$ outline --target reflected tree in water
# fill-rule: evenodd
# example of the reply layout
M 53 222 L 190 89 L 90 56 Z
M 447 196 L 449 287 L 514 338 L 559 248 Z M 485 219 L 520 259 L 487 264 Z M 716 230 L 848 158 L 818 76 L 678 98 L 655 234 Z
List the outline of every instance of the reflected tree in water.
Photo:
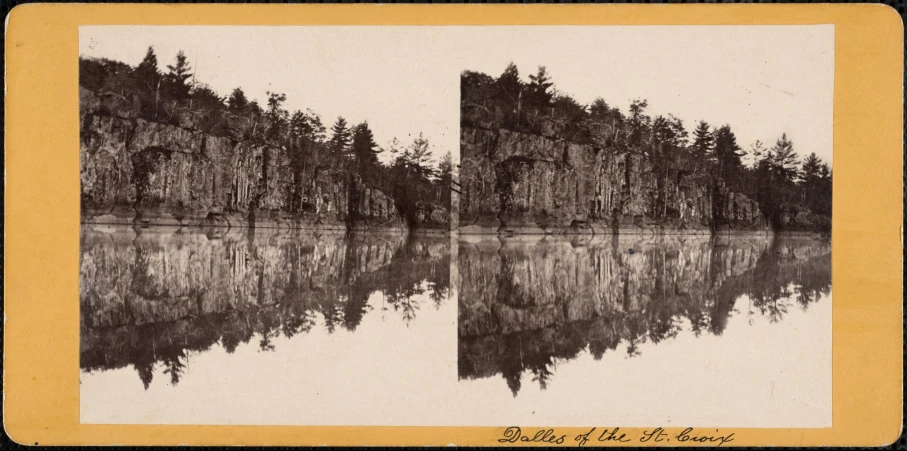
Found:
M 186 358 L 185 352 L 181 350 L 171 355 L 168 355 L 163 358 L 164 374 L 169 374 L 171 385 L 177 385 L 185 369 L 185 365 L 182 360 Z
M 459 244 L 459 271 L 460 277 L 458 369 L 462 380 L 502 375 L 514 396 L 521 390 L 524 372 L 542 389 L 550 385 L 558 360 L 570 361 L 585 351 L 598 361 L 608 352 L 623 346 L 629 359 L 643 354 L 646 343 L 656 345 L 687 331 L 697 338 L 704 334 L 722 336 L 739 300 L 747 301 L 744 320 L 752 325 L 759 318 L 770 323 L 781 322 L 793 304 L 806 308 L 831 294 L 830 244 L 827 240 L 778 236 L 773 238 L 736 239 L 636 238 L 636 242 L 607 241 L 573 242 L 562 238 L 518 241 L 490 240 Z M 629 256 L 626 247 L 636 251 Z
M 311 332 L 315 326 L 332 333 L 339 328 L 354 332 L 370 311 L 369 299 L 375 296 L 386 297 L 405 321 L 415 321 L 423 299 L 441 305 L 449 296 L 449 239 L 441 237 L 317 234 L 300 232 L 296 234 L 181 230 L 172 232 L 138 230 L 112 234 L 82 229 L 80 269 L 81 329 L 80 365 L 85 371 L 106 370 L 132 365 L 147 390 L 160 367 L 175 386 L 184 375 L 187 352 L 205 352 L 218 343 L 230 355 L 240 346 L 257 340 L 256 350 L 263 352 L 279 351 L 279 336 L 288 339 Z

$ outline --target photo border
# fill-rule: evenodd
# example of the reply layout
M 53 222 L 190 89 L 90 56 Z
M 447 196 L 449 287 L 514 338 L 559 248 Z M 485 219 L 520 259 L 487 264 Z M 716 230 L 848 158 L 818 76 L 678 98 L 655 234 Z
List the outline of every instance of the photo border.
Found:
M 26 445 L 449 445 L 508 445 L 551 446 L 547 443 L 500 443 L 506 427 L 420 427 L 88 425 L 79 423 L 79 202 L 78 26 L 83 25 L 725 25 L 835 24 L 834 157 L 832 242 L 833 306 L 833 427 L 821 429 L 720 428 L 720 435 L 734 434 L 733 446 L 877 446 L 896 442 L 902 429 L 903 325 L 902 303 L 903 169 L 903 21 L 892 7 L 871 4 L 679 5 L 364 5 L 27 4 L 15 7 L 7 18 L 6 167 L 4 334 L 4 428 L 13 441 Z M 597 425 L 598 429 L 620 427 L 618 423 L 554 429 L 569 438 L 564 445 L 577 445 L 573 438 Z M 646 428 L 621 428 L 621 432 L 638 437 Z M 685 428 L 672 426 L 665 431 L 675 435 Z M 616 445 L 592 440 L 588 445 Z M 670 442 L 671 446 L 700 445 Z M 634 446 L 655 446 L 651 441 Z

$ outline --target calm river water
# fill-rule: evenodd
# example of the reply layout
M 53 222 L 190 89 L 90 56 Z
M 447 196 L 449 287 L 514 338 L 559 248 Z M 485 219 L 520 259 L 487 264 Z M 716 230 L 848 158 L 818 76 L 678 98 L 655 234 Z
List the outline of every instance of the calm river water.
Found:
M 674 424 L 687 426 L 816 427 L 831 425 L 831 261 L 829 240 L 798 237 L 634 237 L 510 238 L 255 231 L 133 229 L 84 227 L 81 236 L 81 420 L 85 423 L 372 425 L 563 425 L 636 426 Z

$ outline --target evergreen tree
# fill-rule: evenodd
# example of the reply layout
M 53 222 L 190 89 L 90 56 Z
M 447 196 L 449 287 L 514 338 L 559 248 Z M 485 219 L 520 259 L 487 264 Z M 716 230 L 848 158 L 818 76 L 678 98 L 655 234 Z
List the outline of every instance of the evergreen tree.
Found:
M 232 112 L 237 114 L 245 112 L 249 105 L 249 101 L 241 88 L 237 86 L 232 92 L 227 101 L 228 110 Z
M 274 142 L 278 142 L 286 133 L 289 113 L 281 107 L 286 100 L 286 95 L 282 93 L 267 92 L 268 98 L 268 108 L 265 114 L 265 118 L 267 122 L 265 134 L 266 138 Z
M 374 140 L 373 134 L 366 121 L 353 127 L 352 134 L 352 142 L 351 146 L 352 154 L 356 161 L 360 175 L 368 182 L 376 179 L 377 175 L 377 168 L 379 164 L 377 155 L 381 152 Z
M 149 46 L 141 63 L 136 67 L 135 72 L 136 78 L 142 83 L 144 88 L 153 93 L 157 90 L 160 79 L 160 75 L 157 57 L 154 51 L 153 47 Z
M 611 117 L 611 108 L 603 98 L 597 97 L 589 107 L 589 114 L 591 119 L 598 121 L 603 121 Z
M 519 72 L 516 66 L 511 62 L 502 74 L 495 82 L 495 103 L 500 106 L 504 124 L 512 126 L 519 124 L 522 113 L 523 92 L 523 84 L 520 80 Z
M 672 131 L 673 144 L 677 147 L 686 147 L 689 135 L 685 128 L 682 120 L 673 116 L 669 114 L 668 119 L 669 125 Z
M 637 99 L 632 101 L 631 105 L 629 109 L 630 115 L 630 124 L 635 128 L 640 128 L 648 124 L 650 120 L 650 118 L 644 114 L 645 110 L 648 106 L 647 100 L 643 99 Z
M 424 138 L 421 132 L 409 148 L 409 160 L 412 166 L 413 171 L 422 179 L 427 179 L 431 177 L 433 170 L 429 164 L 432 154 L 428 140 Z
M 248 105 L 247 109 L 253 117 L 259 117 L 263 115 L 265 111 L 261 107 L 257 100 L 252 100 Z
M 170 96 L 176 100 L 188 99 L 191 87 L 188 82 L 192 75 L 191 71 L 187 58 L 181 49 L 176 56 L 175 65 L 167 65 L 168 73 L 166 77 Z
M 714 149 L 714 137 L 707 122 L 700 120 L 697 126 L 693 133 L 693 142 L 691 149 L 693 152 L 694 156 L 702 161 L 707 161 L 711 156 Z
M 539 108 L 543 108 L 549 106 L 552 100 L 553 96 L 550 90 L 553 84 L 545 66 L 539 66 L 536 75 L 529 75 L 530 81 L 528 87 L 529 99 L 533 106 Z
M 193 108 L 199 110 L 218 110 L 224 108 L 224 99 L 221 97 L 212 89 L 207 85 L 202 83 L 195 86 L 190 94 L 193 102 Z
M 298 139 L 305 139 L 312 142 L 318 143 L 323 142 L 325 135 L 325 128 L 319 115 L 310 110 L 303 112 L 298 110 L 294 112 L 289 121 L 290 132 L 292 137 Z
M 750 158 L 752 168 L 756 169 L 760 164 L 763 161 L 764 157 L 768 151 L 765 148 L 763 143 L 759 140 L 756 140 L 750 147 L 748 154 Z
M 441 158 L 438 164 L 437 172 L 438 178 L 438 201 L 443 205 L 450 205 L 451 188 L 453 169 L 453 160 L 450 152 L 448 150 Z
M 826 163 L 822 163 L 820 167 L 819 174 L 819 176 L 821 180 L 826 182 L 830 182 L 832 177 L 830 168 L 829 167 Z
M 588 113 L 585 106 L 579 103 L 569 95 L 563 94 L 555 94 L 552 109 L 552 118 L 558 121 L 570 124 L 580 122 L 588 117 Z
M 328 147 L 334 157 L 335 158 L 341 160 L 347 159 L 349 155 L 349 149 L 351 141 L 351 132 L 347 125 L 347 121 L 341 116 L 335 122 L 331 129 L 332 135 L 328 143 Z
M 157 57 L 153 48 L 149 46 L 142 61 L 135 69 L 135 78 L 140 91 L 143 92 L 141 106 L 144 116 L 151 119 L 157 119 L 159 108 L 161 101 L 161 85 L 163 80 L 158 68 L 158 64 Z
M 630 130 L 630 137 L 629 144 L 633 145 L 637 145 L 641 144 L 644 135 L 651 122 L 651 118 L 644 113 L 648 105 L 647 100 L 643 99 L 636 99 L 631 104 L 629 110 L 630 114 L 629 118 Z
M 719 166 L 719 174 L 727 180 L 738 180 L 742 167 L 741 154 L 741 149 L 737 143 L 736 138 L 729 125 L 724 125 L 714 132 L 714 154 Z
M 822 163 L 818 156 L 814 153 L 812 153 L 806 157 L 801 167 L 800 176 L 801 183 L 807 187 L 815 186 L 817 182 L 821 179 L 821 175 Z
M 495 82 L 498 88 L 499 92 L 503 95 L 505 99 L 510 101 L 515 104 L 517 103 L 520 97 L 522 89 L 522 84 L 519 73 L 518 68 L 511 62 Z
M 772 162 L 775 170 L 784 182 L 791 182 L 795 180 L 797 176 L 797 172 L 798 158 L 794 150 L 792 142 L 786 136 L 785 132 L 772 149 Z

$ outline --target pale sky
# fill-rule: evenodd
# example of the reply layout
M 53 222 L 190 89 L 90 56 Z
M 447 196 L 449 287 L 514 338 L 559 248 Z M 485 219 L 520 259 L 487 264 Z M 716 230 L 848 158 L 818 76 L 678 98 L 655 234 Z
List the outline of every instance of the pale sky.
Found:
M 459 78 L 462 70 L 475 70 L 497 77 L 512 60 L 525 80 L 540 65 L 546 65 L 558 90 L 573 95 L 580 103 L 590 103 L 599 96 L 626 113 L 632 99 L 647 98 L 649 115 L 672 113 L 683 120 L 689 131 L 700 118 L 715 126 L 730 124 L 744 150 L 757 139 L 769 147 L 785 132 L 800 155 L 814 152 L 831 165 L 834 52 L 834 25 L 802 26 L 403 26 L 241 26 L 80 26 L 80 52 L 83 56 L 106 57 L 134 65 L 141 61 L 148 46 L 154 46 L 161 68 L 171 63 L 178 50 L 184 50 L 199 80 L 226 97 L 237 86 L 264 105 L 267 91 L 286 92 L 288 110 L 309 108 L 320 114 L 327 128 L 342 114 L 351 125 L 367 119 L 381 147 L 395 136 L 405 145 L 421 132 L 431 141 L 436 158 L 449 150 L 456 159 L 459 153 Z

